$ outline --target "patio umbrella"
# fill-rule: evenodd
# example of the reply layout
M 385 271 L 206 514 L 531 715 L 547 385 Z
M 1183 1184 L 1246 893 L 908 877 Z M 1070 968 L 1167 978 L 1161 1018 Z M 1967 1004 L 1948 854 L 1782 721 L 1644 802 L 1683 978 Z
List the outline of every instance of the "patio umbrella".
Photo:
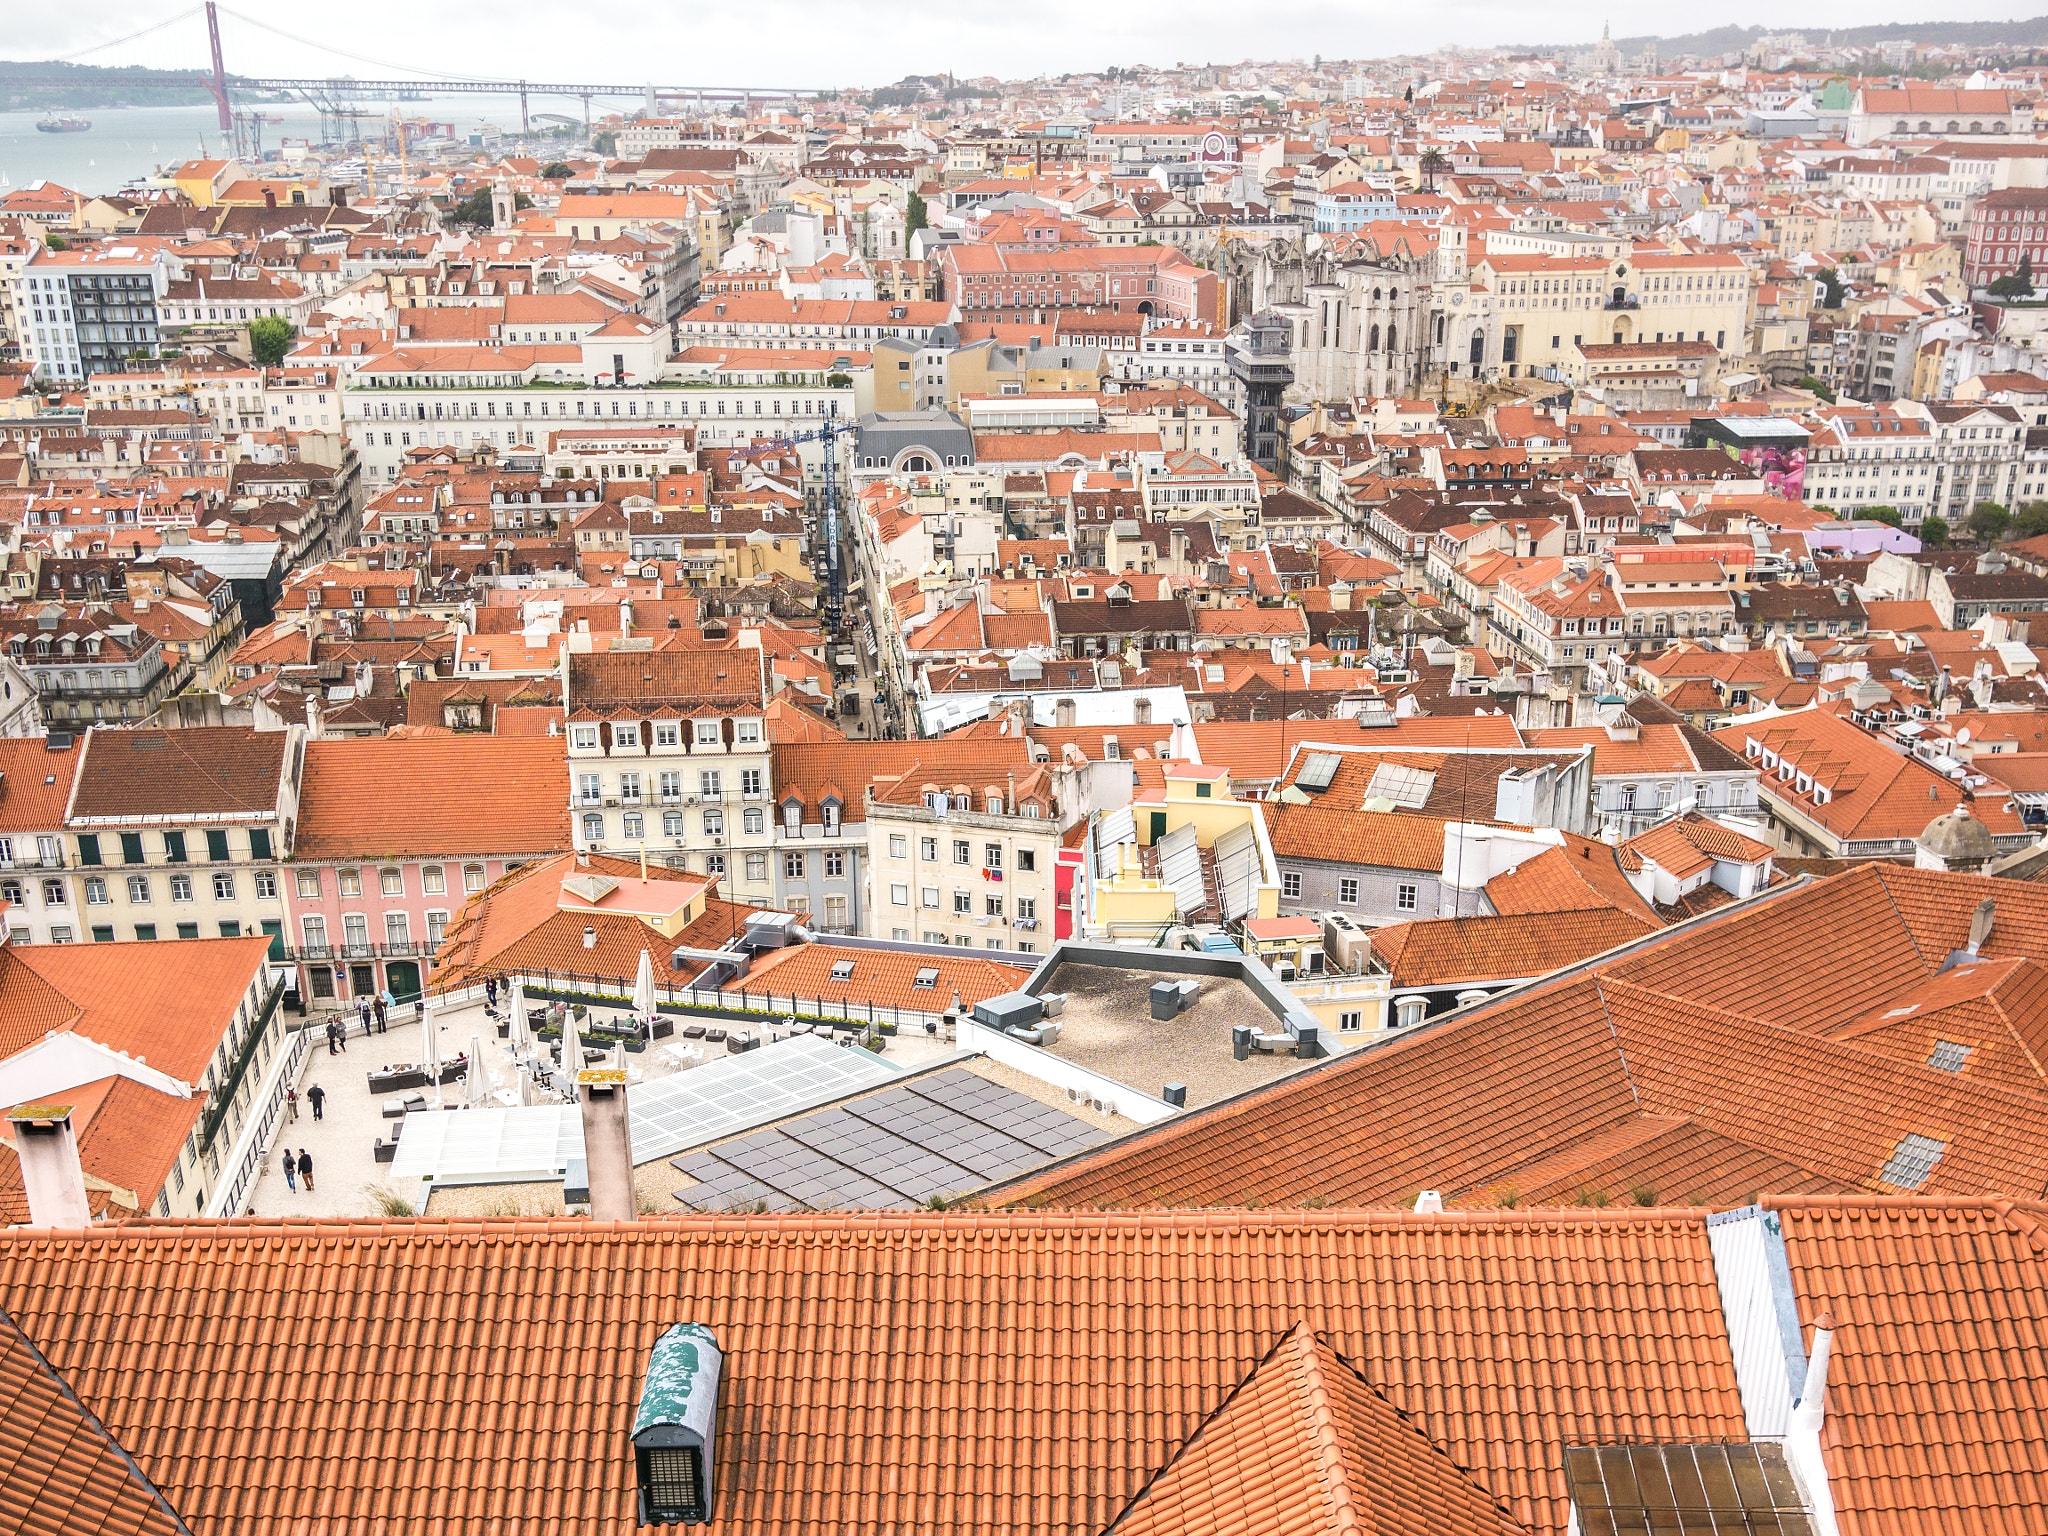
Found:
M 655 1011 L 653 972 L 649 952 L 643 947 L 640 956 L 633 994 L 634 1013 L 643 1021 L 652 1017 Z
M 487 1102 L 489 1093 L 489 1077 L 485 1065 L 481 1035 L 473 1032 L 470 1046 L 466 1082 L 466 1102 L 472 1107 L 479 1107 Z

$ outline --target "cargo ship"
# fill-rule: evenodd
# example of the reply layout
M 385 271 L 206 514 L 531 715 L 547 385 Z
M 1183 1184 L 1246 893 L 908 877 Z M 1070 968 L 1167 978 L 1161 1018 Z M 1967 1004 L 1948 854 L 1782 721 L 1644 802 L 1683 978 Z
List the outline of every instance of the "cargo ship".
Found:
M 89 120 L 74 116 L 52 117 L 42 118 L 35 124 L 37 131 L 44 133 L 72 133 L 89 131 L 92 125 Z

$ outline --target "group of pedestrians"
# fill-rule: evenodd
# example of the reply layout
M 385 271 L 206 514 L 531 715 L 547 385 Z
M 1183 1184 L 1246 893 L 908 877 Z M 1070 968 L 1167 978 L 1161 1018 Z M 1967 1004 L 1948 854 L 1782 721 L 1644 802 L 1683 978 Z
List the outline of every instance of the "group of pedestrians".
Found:
M 315 1192 L 313 1161 L 309 1151 L 303 1148 L 295 1154 L 288 1146 L 282 1151 L 281 1165 L 288 1188 L 296 1192 L 299 1180 L 303 1180 L 307 1192 Z

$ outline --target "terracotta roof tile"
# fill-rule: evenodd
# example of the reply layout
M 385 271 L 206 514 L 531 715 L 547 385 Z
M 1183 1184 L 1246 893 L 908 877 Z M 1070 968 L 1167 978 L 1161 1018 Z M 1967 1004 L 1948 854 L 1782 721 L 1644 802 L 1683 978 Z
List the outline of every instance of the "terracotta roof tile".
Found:
M 1452 987 L 1476 982 L 1536 977 L 1586 959 L 1651 932 L 1655 926 L 1637 916 L 1611 909 L 1588 911 L 1431 919 L 1401 923 L 1372 931 L 1373 950 L 1387 960 L 1394 985 Z
M 210 1528 L 428 1528 L 477 1536 L 516 1525 L 630 1535 L 635 1517 L 629 1435 L 650 1345 L 674 1321 L 700 1321 L 719 1337 L 727 1375 L 718 1434 L 719 1531 L 774 1536 L 794 1530 L 1076 1536 L 1102 1530 L 1288 1331 L 1303 1323 L 1522 1523 L 1561 1536 L 1567 1525 L 1561 1446 L 1616 1438 L 1739 1439 L 1744 1425 L 1703 1221 L 1689 1214 L 1615 1211 L 1426 1218 L 1355 1212 L 831 1215 L 679 1218 L 616 1226 L 586 1220 L 129 1222 L 81 1235 L 0 1233 L 0 1299 L 178 1507 Z M 1402 1452 L 1399 1476 L 1450 1478 Z M 1236 1527 L 1248 1536 L 1282 1536 L 1274 1524 Z M 1377 1454 L 1396 1457 L 1381 1415 Z
M 1176 1536 L 1194 1530 L 1316 1532 L 1360 1536 L 1368 1532 L 1422 1530 L 1447 1536 L 1502 1536 L 1526 1529 L 1325 1339 L 1299 1324 L 1288 1331 L 1173 1461 L 1111 1527 L 1116 1536 Z
M 561 738 L 464 735 L 395 740 L 378 738 L 321 740 L 307 744 L 295 853 L 303 860 L 429 856 L 532 856 L 570 847 L 569 782 Z
M 186 1529 L 161 1496 L 10 1315 L 0 1311 L 0 1528 L 43 1536 L 185 1536 Z
M 2040 1326 L 2048 1310 L 2048 1208 L 2036 1201 L 1952 1201 L 1785 1196 L 1768 1199 L 1780 1218 L 1802 1322 L 1830 1313 L 1835 1324 L 1822 1446 L 1842 1530 L 1902 1536 L 2026 1536 L 2048 1504 L 2048 1378 L 2041 1367 Z
M 93 727 L 85 743 L 70 815 L 74 820 L 159 814 L 258 816 L 276 811 L 283 782 L 286 752 L 293 739 L 289 732 L 227 726 L 168 729 Z

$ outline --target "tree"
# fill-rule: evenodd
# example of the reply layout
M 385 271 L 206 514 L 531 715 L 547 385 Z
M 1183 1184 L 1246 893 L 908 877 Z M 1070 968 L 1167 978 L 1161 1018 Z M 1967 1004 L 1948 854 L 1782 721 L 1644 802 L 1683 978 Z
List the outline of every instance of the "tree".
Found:
M 1987 286 L 1987 292 L 1991 297 L 2001 299 L 2018 299 L 2026 297 L 2031 291 L 2031 284 L 2015 273 L 1995 278 Z
M 2004 506 L 1990 501 L 1981 501 L 1976 504 L 1969 517 L 1968 524 L 1973 537 L 1987 545 L 1995 544 L 2006 533 L 2012 522 L 2011 514 Z
M 929 227 L 928 210 L 925 200 L 913 190 L 909 195 L 906 211 L 905 228 L 906 239 L 917 231 Z
M 1419 159 L 1418 166 L 1424 180 L 1424 191 L 1435 192 L 1435 177 L 1450 168 L 1450 161 L 1443 153 L 1433 147 L 1424 151 Z
M 491 187 L 481 187 L 455 206 L 448 216 L 450 222 L 484 228 L 490 227 L 493 223 L 492 191 Z M 515 193 L 514 204 L 515 210 L 531 209 L 534 205 L 530 197 L 523 193 Z
M 1409 85 L 1404 92 L 1404 101 L 1409 104 L 1413 104 L 1414 94 L 1413 86 Z
M 1860 519 L 1879 522 L 1896 529 L 1903 527 L 1903 517 L 1897 508 L 1887 505 L 1877 505 L 1863 508 L 1857 515 Z
M 46 234 L 45 239 L 47 247 L 52 251 L 67 251 L 69 247 L 67 242 L 55 234 Z
M 1816 274 L 1816 280 L 1823 286 L 1822 308 L 1835 309 L 1841 308 L 1846 287 L 1838 272 L 1833 267 L 1820 269 Z
M 617 137 L 615 133 L 604 131 L 595 135 L 591 141 L 592 147 L 597 153 L 608 157 L 617 154 Z
M 2020 507 L 2014 516 L 2012 531 L 2016 538 L 2034 538 L 2048 533 L 2048 501 L 2034 501 Z
M 2015 275 L 2019 279 L 2024 294 L 2031 294 L 2034 289 L 2032 274 L 2031 255 L 2023 250 Z
M 1836 402 L 1836 395 L 1830 386 L 1824 381 L 1813 375 L 1803 377 L 1797 381 L 1796 387 L 1808 391 L 1827 403 L 1832 404 Z
M 281 364 L 296 334 L 296 329 L 290 322 L 279 316 L 266 316 L 253 321 L 249 327 L 249 340 L 255 362 L 261 367 L 274 367 Z
M 561 161 L 554 161 L 545 166 L 540 173 L 542 179 L 559 180 L 565 180 L 570 178 L 573 174 L 570 166 Z
M 1919 536 L 1924 547 L 1941 547 L 1947 543 L 1951 534 L 1947 522 L 1938 516 L 1927 516 L 1919 526 Z

